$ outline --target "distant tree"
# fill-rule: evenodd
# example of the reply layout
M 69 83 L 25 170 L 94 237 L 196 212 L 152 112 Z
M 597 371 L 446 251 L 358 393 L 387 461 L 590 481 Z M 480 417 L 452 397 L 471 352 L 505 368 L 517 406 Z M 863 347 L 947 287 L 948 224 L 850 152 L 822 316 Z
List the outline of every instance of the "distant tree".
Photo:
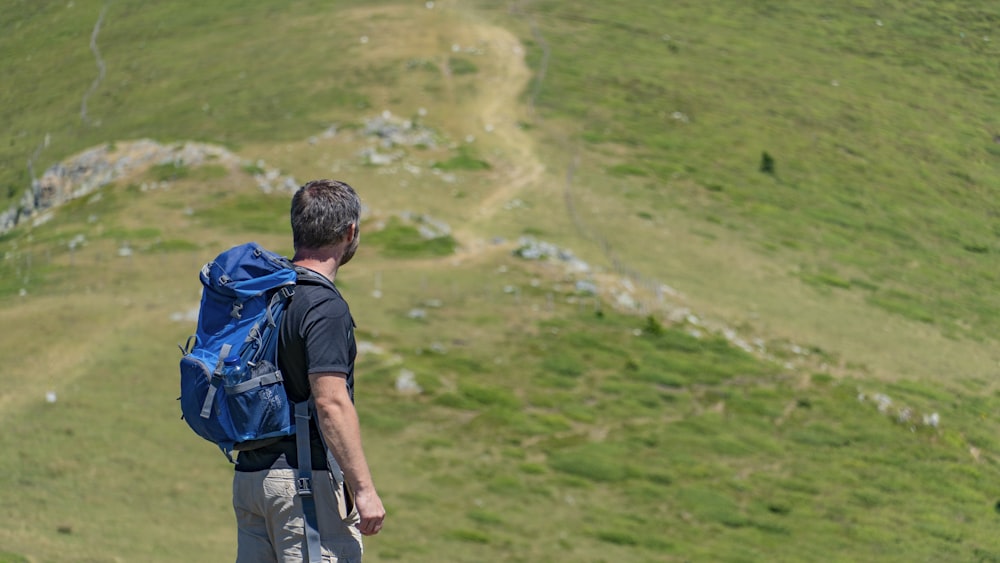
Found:
M 660 322 L 656 317 L 652 315 L 648 315 L 646 319 L 644 330 L 647 333 L 654 336 L 659 336 L 663 334 L 664 330 L 663 326 Z
M 773 157 L 766 151 L 764 151 L 761 157 L 760 170 L 762 173 L 773 174 L 775 173 L 775 161 Z

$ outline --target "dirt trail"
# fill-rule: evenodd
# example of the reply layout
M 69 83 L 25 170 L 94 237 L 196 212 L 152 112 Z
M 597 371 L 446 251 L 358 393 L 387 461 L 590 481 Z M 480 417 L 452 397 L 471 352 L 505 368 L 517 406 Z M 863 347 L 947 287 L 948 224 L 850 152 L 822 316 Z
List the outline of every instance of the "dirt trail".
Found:
M 524 60 L 525 49 L 516 36 L 506 29 L 483 21 L 470 14 L 466 14 L 469 20 L 469 29 L 480 44 L 486 45 L 492 64 L 490 75 L 483 79 L 478 90 L 478 98 L 469 105 L 473 108 L 471 119 L 490 129 L 489 134 L 501 148 L 503 159 L 498 166 L 498 177 L 494 191 L 484 198 L 471 221 L 486 219 L 502 209 L 505 203 L 514 199 L 527 187 L 542 181 L 545 168 L 537 156 L 535 140 L 521 129 L 520 122 L 526 121 L 527 109 L 520 101 L 520 97 L 530 82 L 532 75 Z M 454 9 L 461 9 L 456 2 Z
M 524 50 L 517 38 L 505 29 L 495 27 L 483 26 L 482 32 L 495 50 L 500 61 L 500 73 L 490 78 L 480 107 L 479 118 L 486 124 L 496 124 L 493 133 L 508 150 L 506 167 L 503 171 L 505 178 L 499 182 L 497 189 L 480 203 L 477 216 L 481 218 L 490 216 L 502 207 L 504 203 L 516 197 L 524 188 L 541 181 L 545 168 L 536 155 L 534 140 L 518 126 L 518 113 L 523 110 L 519 105 L 519 96 L 530 81 L 531 73 L 524 61 Z

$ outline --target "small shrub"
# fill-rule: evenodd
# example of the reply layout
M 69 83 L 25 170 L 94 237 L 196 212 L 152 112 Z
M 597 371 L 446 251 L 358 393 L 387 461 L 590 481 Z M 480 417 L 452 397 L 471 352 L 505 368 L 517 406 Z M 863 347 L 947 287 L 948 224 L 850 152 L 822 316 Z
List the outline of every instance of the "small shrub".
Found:
M 455 75 L 463 75 L 474 74 L 478 72 L 478 67 L 472 62 L 467 59 L 459 57 L 450 57 L 448 63 L 451 72 Z
M 242 170 L 247 174 L 253 176 L 259 175 L 263 175 L 266 171 L 261 167 L 254 164 L 247 164 L 242 166 Z
M 761 157 L 760 168 L 760 172 L 773 175 L 775 172 L 775 160 L 768 152 L 764 151 Z
M 470 171 L 479 171 L 491 169 L 491 165 L 486 161 L 476 158 L 471 149 L 466 145 L 462 145 L 457 151 L 458 154 L 447 160 L 442 162 L 435 162 L 432 166 L 432 168 L 444 171 L 457 171 L 461 170 Z
M 818 385 L 828 385 L 834 381 L 834 377 L 832 375 L 825 373 L 813 373 L 810 378 L 811 382 Z
M 155 165 L 150 168 L 148 173 L 151 178 L 156 181 L 176 181 L 190 176 L 190 169 L 182 163 L 173 162 Z
M 473 543 L 484 544 L 490 543 L 490 538 L 486 533 L 475 530 L 462 529 L 451 530 L 447 535 L 449 538 L 461 541 Z
M 616 530 L 602 530 L 595 533 L 594 535 L 598 540 L 616 545 L 633 546 L 639 543 L 637 539 L 630 533 Z
M 664 330 L 661 322 L 653 315 L 647 316 L 643 330 L 644 332 L 653 336 L 661 336 Z

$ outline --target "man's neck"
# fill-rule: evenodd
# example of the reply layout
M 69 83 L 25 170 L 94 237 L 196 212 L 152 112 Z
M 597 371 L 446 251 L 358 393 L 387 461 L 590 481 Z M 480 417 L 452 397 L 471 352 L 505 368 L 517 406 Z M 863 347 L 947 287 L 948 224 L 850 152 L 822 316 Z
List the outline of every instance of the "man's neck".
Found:
M 339 257 L 333 252 L 318 250 L 298 250 L 292 261 L 295 265 L 306 268 L 326 277 L 331 281 L 335 280 L 336 274 L 339 268 Z

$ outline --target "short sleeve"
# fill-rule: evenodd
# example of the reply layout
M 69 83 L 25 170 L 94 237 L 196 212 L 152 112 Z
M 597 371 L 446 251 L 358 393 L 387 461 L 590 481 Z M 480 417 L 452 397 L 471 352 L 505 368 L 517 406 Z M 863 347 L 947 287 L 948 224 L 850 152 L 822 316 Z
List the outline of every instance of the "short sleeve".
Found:
M 305 345 L 308 374 L 323 373 L 340 373 L 351 375 L 356 352 L 354 340 L 354 323 L 346 302 L 332 291 L 325 291 L 326 297 L 314 301 L 304 320 L 301 336 Z

